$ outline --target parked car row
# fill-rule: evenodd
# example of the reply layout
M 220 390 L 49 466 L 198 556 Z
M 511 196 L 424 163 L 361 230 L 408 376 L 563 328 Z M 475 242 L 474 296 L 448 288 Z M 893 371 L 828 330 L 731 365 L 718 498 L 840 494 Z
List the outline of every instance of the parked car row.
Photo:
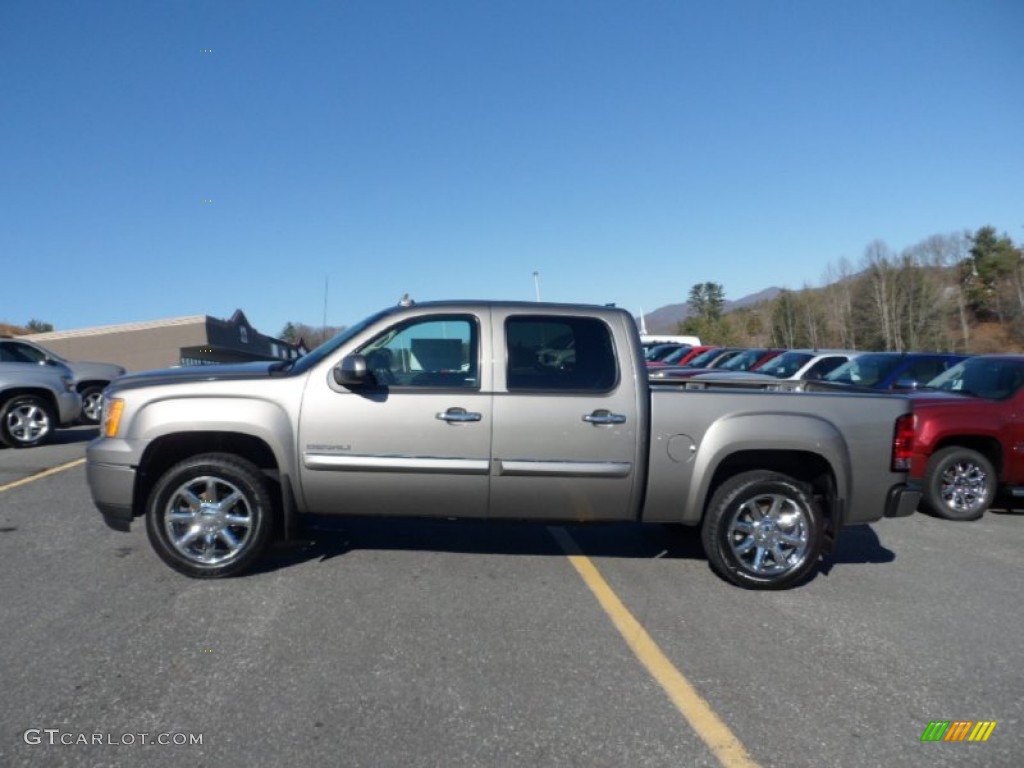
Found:
M 700 353 L 680 348 L 661 360 L 647 360 L 648 375 L 654 379 L 668 379 L 713 378 L 721 384 L 769 381 L 773 380 L 826 382 L 848 388 L 868 388 L 872 390 L 909 391 L 929 381 L 967 356 L 962 354 L 907 352 L 866 352 L 838 349 L 800 349 L 705 347 Z
M 911 449 L 911 478 L 923 483 L 922 507 L 936 516 L 952 520 L 975 520 L 1002 497 L 1009 507 L 1024 494 L 1024 355 L 966 355 L 937 353 L 857 352 L 832 351 L 811 356 L 808 351 L 792 351 L 779 354 L 746 373 L 729 372 L 724 364 L 718 368 L 672 372 L 664 367 L 649 368 L 649 378 L 681 379 L 688 388 L 746 388 L 781 389 L 799 392 L 845 391 L 871 393 L 886 391 L 904 395 L 912 402 L 912 432 L 906 436 Z M 822 376 L 814 366 L 831 365 L 842 354 L 849 358 Z M 804 361 L 799 368 L 795 364 L 801 357 Z
M 98 424 L 101 413 L 103 388 L 126 372 L 121 366 L 105 363 L 69 361 L 33 342 L 24 339 L 0 336 L 0 445 L 18 448 L 32 447 L 48 441 L 56 428 L 76 423 Z

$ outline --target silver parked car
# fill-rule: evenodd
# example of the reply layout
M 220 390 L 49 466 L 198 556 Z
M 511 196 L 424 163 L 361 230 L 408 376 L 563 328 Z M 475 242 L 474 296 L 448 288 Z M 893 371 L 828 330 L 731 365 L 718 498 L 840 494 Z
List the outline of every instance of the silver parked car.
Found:
M 74 378 L 74 388 L 82 397 L 81 421 L 88 424 L 99 424 L 103 389 L 112 381 L 125 374 L 126 369 L 117 364 L 85 361 L 70 361 L 34 342 L 22 338 L 0 337 L 0 348 L 10 359 L 42 365 L 64 365 L 70 370 Z
M 0 444 L 16 448 L 33 447 L 47 440 L 58 426 L 71 424 L 80 416 L 82 405 L 81 395 L 76 391 L 72 371 L 60 363 L 41 365 L 16 358 L 7 350 L 0 348 Z

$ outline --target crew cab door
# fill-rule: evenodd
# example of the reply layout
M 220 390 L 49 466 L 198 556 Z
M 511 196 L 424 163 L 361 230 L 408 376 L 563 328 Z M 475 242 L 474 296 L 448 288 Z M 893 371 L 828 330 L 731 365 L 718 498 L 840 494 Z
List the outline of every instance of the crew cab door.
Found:
M 505 360 L 496 360 L 490 513 L 491 517 L 591 520 L 627 519 L 635 515 L 634 491 L 638 470 L 639 442 L 647 436 L 640 424 L 637 386 L 630 367 L 623 371 L 617 361 L 613 329 L 599 317 L 556 313 L 525 314 L 496 307 L 492 311 L 493 348 L 505 350 Z
M 336 383 L 329 366 L 315 372 L 307 384 L 300 417 L 299 438 L 302 493 L 308 511 L 323 514 L 421 515 L 483 517 L 487 512 L 492 408 L 489 367 L 483 364 L 486 343 L 482 343 L 480 319 L 471 314 L 427 315 L 398 322 L 359 346 L 357 352 L 364 355 L 373 377 L 365 386 L 349 388 Z

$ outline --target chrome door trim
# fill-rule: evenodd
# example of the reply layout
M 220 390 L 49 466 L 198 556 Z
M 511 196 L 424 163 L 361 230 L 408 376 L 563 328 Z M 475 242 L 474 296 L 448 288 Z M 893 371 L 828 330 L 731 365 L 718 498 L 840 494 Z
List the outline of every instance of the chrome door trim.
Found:
M 605 462 L 513 460 L 497 459 L 496 463 L 498 476 L 527 476 L 596 477 L 620 478 L 630 476 L 632 469 L 632 462 Z
M 488 459 L 460 459 L 440 457 L 370 456 L 359 456 L 311 453 L 306 451 L 303 455 L 304 466 L 309 469 L 320 470 L 359 471 L 389 471 L 431 473 L 431 472 L 485 475 L 489 473 L 490 463 Z

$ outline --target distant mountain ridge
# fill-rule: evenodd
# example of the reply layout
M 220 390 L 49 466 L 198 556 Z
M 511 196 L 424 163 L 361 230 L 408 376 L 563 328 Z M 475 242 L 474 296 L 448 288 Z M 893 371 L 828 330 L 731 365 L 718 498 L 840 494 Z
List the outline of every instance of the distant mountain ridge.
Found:
M 675 334 L 678 330 L 678 325 L 692 314 L 689 303 L 683 303 L 667 305 L 651 312 L 645 313 L 644 319 L 648 333 L 655 334 Z M 725 313 L 744 307 L 773 299 L 783 290 L 778 287 L 771 287 L 733 301 L 726 300 L 724 307 Z

